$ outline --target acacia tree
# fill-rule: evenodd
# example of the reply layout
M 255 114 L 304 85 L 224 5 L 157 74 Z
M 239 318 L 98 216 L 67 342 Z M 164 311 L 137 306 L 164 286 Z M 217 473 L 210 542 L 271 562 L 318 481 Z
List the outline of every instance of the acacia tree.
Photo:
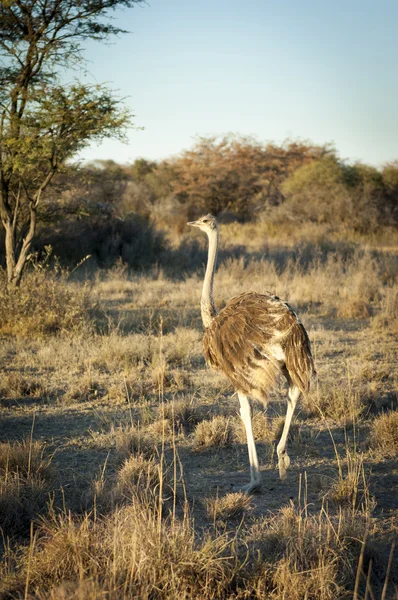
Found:
M 115 95 L 104 86 L 92 86 L 77 82 L 69 85 L 60 84 L 60 75 L 65 68 L 71 68 L 82 61 L 82 44 L 87 40 L 103 41 L 124 31 L 111 24 L 110 11 L 119 7 L 129 8 L 142 0 L 0 0 L 0 216 L 5 235 L 5 251 L 8 283 L 12 285 L 19 284 L 35 236 L 39 206 L 45 192 L 57 172 L 63 169 L 74 154 L 92 141 L 110 137 L 122 138 L 125 127 L 130 124 L 132 116 Z

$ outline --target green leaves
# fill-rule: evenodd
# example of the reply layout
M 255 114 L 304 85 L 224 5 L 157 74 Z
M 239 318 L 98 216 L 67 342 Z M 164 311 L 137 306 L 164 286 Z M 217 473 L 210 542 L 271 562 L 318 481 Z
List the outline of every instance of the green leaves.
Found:
M 69 86 L 44 86 L 35 89 L 30 93 L 24 115 L 19 120 L 16 116 L 8 121 L 8 126 L 4 126 L 1 142 L 4 158 L 3 169 L 11 175 L 21 177 L 30 185 L 50 170 L 59 168 L 78 151 L 94 139 L 100 140 L 106 137 L 116 137 L 124 140 L 125 129 L 131 122 L 129 111 L 121 106 L 121 102 L 107 89 L 100 86 L 89 86 L 80 84 Z
M 14 266 L 19 263 L 20 273 L 34 236 L 36 224 L 36 209 L 43 193 L 56 173 L 79 151 L 90 142 L 108 137 L 124 138 L 126 129 L 131 123 L 132 115 L 109 89 L 103 86 L 90 86 L 77 82 L 68 86 L 60 84 L 60 73 L 64 67 L 71 68 L 82 61 L 82 44 L 86 39 L 102 40 L 123 31 L 109 22 L 109 11 L 119 7 L 129 8 L 142 0 L 91 0 L 87 1 L 63 0 L 1 0 L 0 5 L 0 212 L 8 241 L 6 249 L 9 281 L 15 279 Z

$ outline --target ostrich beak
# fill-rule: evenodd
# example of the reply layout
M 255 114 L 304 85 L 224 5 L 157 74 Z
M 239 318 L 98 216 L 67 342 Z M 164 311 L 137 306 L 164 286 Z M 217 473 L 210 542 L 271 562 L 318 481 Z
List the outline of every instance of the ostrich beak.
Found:
M 188 222 L 187 225 L 192 226 L 198 226 L 198 222 L 196 221 L 191 221 L 193 222 Z

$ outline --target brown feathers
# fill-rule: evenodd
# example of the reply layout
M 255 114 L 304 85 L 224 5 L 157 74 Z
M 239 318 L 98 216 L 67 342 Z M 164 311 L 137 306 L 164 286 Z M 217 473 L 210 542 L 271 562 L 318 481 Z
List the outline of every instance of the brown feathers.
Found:
M 304 393 L 309 392 L 311 381 L 316 374 L 310 347 L 310 342 L 306 330 L 296 316 L 296 322 L 286 339 L 285 343 L 286 367 L 289 375 L 294 384 Z
M 282 373 L 303 392 L 307 392 L 314 373 L 314 367 L 307 333 L 294 312 L 288 305 L 272 294 L 260 294 L 248 292 L 231 299 L 224 309 L 213 319 L 204 336 L 204 353 L 207 363 L 213 368 L 224 372 L 237 390 L 265 401 L 269 390 L 274 384 L 278 374 Z
M 201 308 L 202 320 L 205 327 L 204 344 L 204 353 L 206 360 L 211 367 L 224 373 L 234 386 L 239 397 L 241 417 L 246 430 L 250 467 L 250 483 L 241 489 L 250 493 L 261 488 L 261 477 L 252 427 L 250 402 L 248 395 L 266 403 L 269 390 L 273 387 L 279 374 L 283 374 L 289 385 L 286 417 L 281 437 L 277 446 L 278 464 L 281 479 L 286 478 L 286 470 L 290 464 L 290 459 L 286 451 L 286 446 L 290 427 L 295 408 L 301 393 L 308 392 L 312 377 L 315 373 L 307 333 L 294 312 L 289 305 L 270 293 L 260 294 L 252 292 L 244 293 L 230 300 L 224 309 L 217 315 L 213 298 L 213 286 L 218 244 L 218 229 L 216 220 L 211 214 L 188 224 L 199 228 L 207 234 L 209 242 L 208 258 L 201 298 Z

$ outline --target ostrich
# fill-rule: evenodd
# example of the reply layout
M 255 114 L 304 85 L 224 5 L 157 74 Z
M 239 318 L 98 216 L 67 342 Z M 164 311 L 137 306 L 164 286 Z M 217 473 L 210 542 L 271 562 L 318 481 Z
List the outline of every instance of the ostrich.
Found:
M 260 294 L 253 292 L 245 292 L 231 299 L 218 314 L 215 308 L 213 296 L 213 287 L 219 237 L 217 222 L 214 216 L 209 214 L 187 225 L 197 227 L 206 233 L 209 241 L 208 258 L 201 299 L 201 314 L 205 332 L 203 340 L 205 358 L 209 366 L 224 373 L 234 386 L 239 398 L 240 406 L 240 414 L 246 430 L 250 468 L 250 483 L 239 489 L 248 493 L 261 489 L 261 477 L 252 427 L 251 415 L 250 396 L 266 404 L 269 391 L 273 386 L 279 373 L 283 374 L 288 383 L 287 413 L 281 438 L 277 446 L 278 463 L 280 478 L 284 479 L 291 460 L 286 451 L 287 438 L 296 404 L 301 394 L 309 391 L 311 379 L 316 375 L 307 332 L 290 306 L 271 293 Z

